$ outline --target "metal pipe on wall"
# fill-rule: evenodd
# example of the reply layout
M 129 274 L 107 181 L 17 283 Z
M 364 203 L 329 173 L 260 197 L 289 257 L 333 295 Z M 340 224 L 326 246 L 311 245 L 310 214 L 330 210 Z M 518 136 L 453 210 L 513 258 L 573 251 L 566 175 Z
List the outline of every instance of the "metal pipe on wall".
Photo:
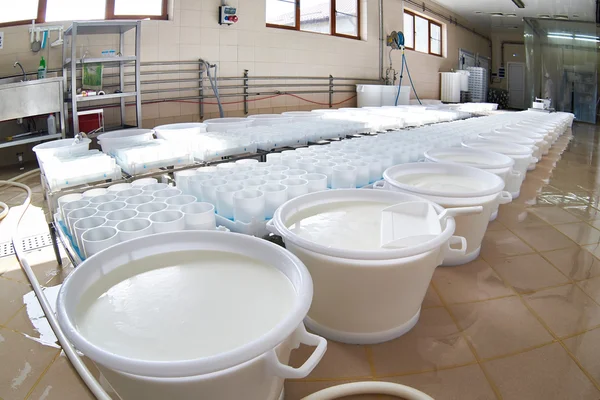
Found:
M 384 59 L 383 61 L 384 53 L 384 48 L 385 42 L 384 36 L 385 34 L 384 29 L 383 6 L 383 0 L 378 0 L 379 10 L 379 61 L 380 81 L 384 81 Z

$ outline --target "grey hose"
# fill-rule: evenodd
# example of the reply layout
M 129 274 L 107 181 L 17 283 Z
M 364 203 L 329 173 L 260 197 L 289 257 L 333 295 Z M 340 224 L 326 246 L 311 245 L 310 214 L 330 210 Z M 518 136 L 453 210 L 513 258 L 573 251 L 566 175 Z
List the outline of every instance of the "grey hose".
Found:
M 205 65 L 207 72 L 208 78 L 212 89 L 216 98 L 219 110 L 220 117 L 222 118 L 224 117 L 224 113 L 219 94 L 217 80 L 218 68 L 216 64 L 212 65 L 206 61 L 202 60 L 200 61 Z M 214 77 L 211 77 L 211 73 L 210 71 L 213 66 L 215 70 L 215 74 Z

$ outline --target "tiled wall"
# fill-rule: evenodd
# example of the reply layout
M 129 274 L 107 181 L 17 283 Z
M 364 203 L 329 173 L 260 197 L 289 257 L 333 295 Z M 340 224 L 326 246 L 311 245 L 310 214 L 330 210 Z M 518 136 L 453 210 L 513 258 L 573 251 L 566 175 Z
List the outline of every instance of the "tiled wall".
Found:
M 362 41 L 303 32 L 264 27 L 265 0 L 231 0 L 227 4 L 238 7 L 240 21 L 233 26 L 219 26 L 217 20 L 219 0 L 173 0 L 170 11 L 171 21 L 142 21 L 142 61 L 163 61 L 203 59 L 218 63 L 221 76 L 241 76 L 246 68 L 252 76 L 329 76 L 377 79 L 379 75 L 378 48 L 378 0 L 362 0 Z M 446 36 L 447 42 L 446 57 L 439 57 L 407 51 L 407 57 L 415 85 L 422 98 L 439 98 L 439 72 L 457 67 L 459 47 L 489 56 L 490 52 L 488 42 L 464 30 L 448 24 Z M 5 47 L 0 52 L 0 76 L 16 74 L 12 64 L 19 59 L 28 71 L 36 70 L 41 55 L 48 59 L 49 68 L 60 68 L 62 60 L 60 46 L 34 54 L 29 49 L 28 26 L 0 28 L 5 33 Z M 144 127 L 150 127 L 171 122 L 199 120 L 198 104 L 162 103 L 143 106 Z M 324 106 L 303 102 L 295 98 L 282 96 L 276 98 L 254 102 L 249 105 L 250 113 L 277 113 L 288 110 L 320 108 Z M 81 39 L 78 46 L 78 58 L 84 48 L 94 56 L 107 49 L 117 49 L 117 36 L 88 36 Z M 384 31 L 402 30 L 402 16 L 403 2 L 399 0 L 384 0 Z M 243 106 L 239 104 L 225 106 L 227 115 L 243 115 Z M 312 101 L 327 102 L 327 94 L 302 95 Z M 205 118 L 216 116 L 216 107 L 207 105 Z M 401 64 L 400 52 L 393 52 L 393 62 L 398 70 Z M 350 97 L 352 93 L 339 93 L 334 96 L 334 103 Z M 156 84 L 144 88 L 176 88 L 178 84 Z M 132 37 L 127 37 L 126 53 L 132 53 Z M 143 97 L 146 99 L 174 96 L 170 94 Z M 355 106 L 355 99 L 339 106 Z M 114 119 L 115 109 L 107 112 L 109 119 Z M 171 74 L 160 78 L 178 78 L 180 74 Z M 128 120 L 132 117 L 133 108 L 128 108 Z M 446 16 L 451 12 L 437 8 Z M 228 101 L 242 100 L 229 97 Z M 386 53 L 384 68 L 388 64 Z

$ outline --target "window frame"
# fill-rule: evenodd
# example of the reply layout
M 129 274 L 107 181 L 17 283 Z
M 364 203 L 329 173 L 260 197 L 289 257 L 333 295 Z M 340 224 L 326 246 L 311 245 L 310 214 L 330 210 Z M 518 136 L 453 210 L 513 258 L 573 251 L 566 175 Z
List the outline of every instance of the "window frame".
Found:
M 266 22 L 266 27 L 290 30 L 309 33 L 325 35 L 346 38 L 350 39 L 361 40 L 360 25 L 361 27 L 361 0 L 357 0 L 357 36 L 349 35 L 336 32 L 336 0 L 330 0 L 330 33 L 323 33 L 304 30 L 300 29 L 301 15 L 300 0 L 294 0 L 295 4 L 295 26 L 274 24 Z
M 410 15 L 413 20 L 413 47 L 405 46 L 406 49 L 414 51 L 423 54 L 427 54 L 439 57 L 443 57 L 444 49 L 444 36 L 443 25 L 440 23 L 431 19 L 426 16 L 419 14 L 407 9 L 404 9 L 404 15 Z M 428 51 L 424 52 L 415 50 L 417 41 L 416 22 L 415 17 L 418 17 L 424 19 L 428 22 Z M 440 28 L 440 54 L 431 51 L 431 45 L 431 25 L 434 25 Z
M 114 13 L 116 0 L 106 0 L 106 5 L 105 16 L 104 20 L 113 20 L 136 19 L 168 20 L 168 0 L 161 0 L 162 4 L 161 15 L 115 15 Z M 45 16 L 46 18 L 47 0 L 38 0 L 38 5 L 37 18 L 35 18 L 35 23 L 38 24 L 46 23 Z M 0 27 L 6 27 L 31 24 L 31 20 L 22 20 L 16 21 L 0 23 Z

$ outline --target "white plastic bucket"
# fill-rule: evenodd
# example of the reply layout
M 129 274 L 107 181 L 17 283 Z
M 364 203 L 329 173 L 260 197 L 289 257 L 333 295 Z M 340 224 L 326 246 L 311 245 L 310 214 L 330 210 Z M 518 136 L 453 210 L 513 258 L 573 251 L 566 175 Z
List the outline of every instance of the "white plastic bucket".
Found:
M 529 166 L 536 163 L 537 159 L 532 156 L 533 151 L 529 147 L 513 143 L 488 140 L 478 140 L 463 142 L 462 146 L 466 148 L 486 150 L 506 155 L 510 157 L 515 161 L 514 170 L 520 173 L 521 177 L 518 181 L 507 182 L 506 190 L 509 191 L 514 199 L 518 198 L 520 194 L 520 188 L 525 177 Z
M 416 196 L 395 192 L 357 189 L 341 189 L 311 193 L 291 200 L 277 209 L 273 218 L 267 225 L 268 230 L 283 237 L 287 249 L 300 258 L 311 273 L 315 289 L 312 305 L 305 322 L 312 331 L 335 341 L 358 344 L 381 343 L 398 337 L 409 331 L 418 321 L 421 305 L 435 269 L 449 253 L 464 253 L 466 245 L 464 239 L 453 237 L 455 226 L 453 218 L 447 219 L 442 233 L 434 239 L 415 247 L 371 250 L 351 250 L 325 245 L 298 235 L 289 228 L 296 216 L 310 216 L 311 208 L 323 206 L 344 206 L 351 203 L 377 203 L 385 207 L 411 201 L 426 201 Z M 456 250 L 450 249 L 449 242 L 461 242 L 463 249 Z M 444 210 L 440 206 L 433 204 L 438 213 Z
M 540 149 L 542 155 L 547 155 L 552 143 L 552 139 L 550 135 L 546 135 L 544 132 L 538 133 L 527 128 L 512 128 L 508 127 L 506 128 L 502 128 L 494 129 L 494 133 L 505 135 L 515 136 L 528 138 L 534 140 L 536 144 Z
M 323 338 L 306 332 L 302 323 L 311 303 L 313 287 L 310 275 L 300 260 L 282 248 L 264 240 L 245 235 L 214 231 L 187 231 L 155 235 L 134 239 L 117 245 L 84 261 L 67 279 L 63 284 L 58 297 L 57 312 L 59 322 L 68 339 L 86 356 L 96 363 L 104 376 L 123 400 L 139 399 L 152 400 L 195 398 L 200 397 L 213 400 L 243 399 L 248 400 L 277 400 L 282 394 L 284 379 L 306 377 L 321 359 L 326 349 L 326 342 Z M 126 268 L 130 262 L 152 256 L 183 251 L 216 251 L 237 256 L 241 255 L 276 268 L 287 277 L 294 288 L 295 298 L 290 312 L 283 316 L 274 328 L 250 342 L 242 342 L 238 347 L 206 357 L 186 360 L 162 361 L 135 359 L 108 351 L 88 340 L 79 330 L 77 319 L 78 307 L 84 294 L 98 282 L 113 271 Z M 318 347 L 300 369 L 287 366 L 291 350 L 302 344 Z M 258 319 L 262 310 L 256 310 Z M 190 307 L 187 303 L 180 307 Z
M 443 265 L 448 266 L 462 265 L 476 259 L 480 253 L 482 241 L 490 219 L 499 204 L 505 204 L 511 202 L 512 198 L 509 192 L 503 191 L 505 184 L 501 178 L 491 173 L 471 167 L 455 164 L 431 163 L 409 163 L 392 167 L 386 170 L 383 175 L 384 181 L 376 182 L 373 188 L 392 190 L 417 195 L 447 208 L 475 206 L 483 206 L 482 213 L 456 217 L 456 235 L 464 237 L 467 241 L 467 247 L 465 255 L 453 254 L 445 259 Z M 428 184 L 423 184 L 424 178 L 428 178 Z
M 513 169 L 515 162 L 513 159 L 503 154 L 490 151 L 465 148 L 453 148 L 433 149 L 423 153 L 427 161 L 438 163 L 448 163 L 464 165 L 484 170 L 500 177 L 505 183 L 505 188 L 512 187 L 516 185 L 520 186 L 523 180 L 521 173 Z M 491 215 L 490 221 L 495 220 L 498 214 L 498 207 Z
M 536 166 L 535 164 L 540 161 L 542 157 L 542 153 L 540 148 L 536 144 L 535 140 L 529 138 L 514 136 L 516 135 L 504 134 L 487 133 L 478 135 L 480 139 L 512 143 L 521 145 L 526 146 L 532 149 L 532 154 L 536 161 L 531 163 L 528 168 L 528 170 L 534 170 Z

